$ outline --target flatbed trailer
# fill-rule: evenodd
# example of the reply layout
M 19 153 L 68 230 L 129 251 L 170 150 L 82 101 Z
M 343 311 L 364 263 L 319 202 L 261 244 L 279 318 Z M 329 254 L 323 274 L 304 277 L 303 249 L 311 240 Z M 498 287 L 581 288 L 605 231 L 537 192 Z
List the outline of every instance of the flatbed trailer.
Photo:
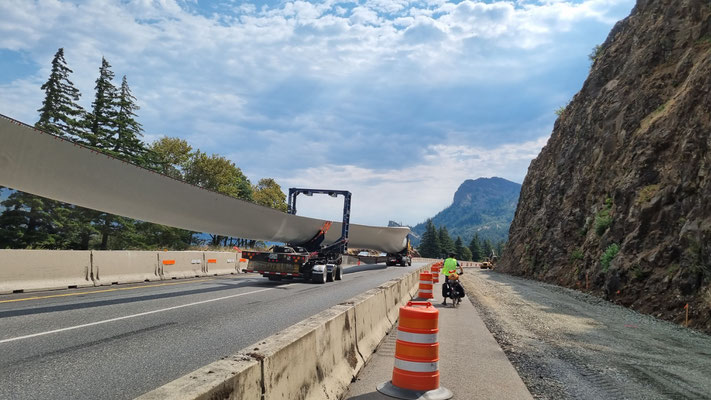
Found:
M 342 261 L 342 256 L 347 249 L 349 226 L 351 193 L 347 191 L 311 189 L 290 188 L 288 210 L 289 214 L 296 214 L 296 199 L 299 194 L 310 196 L 314 194 L 327 194 L 333 197 L 344 195 L 343 219 L 341 237 L 334 243 L 325 246 L 321 245 L 333 222 L 326 222 L 315 236 L 305 243 L 274 246 L 268 252 L 256 251 L 242 251 L 242 257 L 248 260 L 247 272 L 258 273 L 273 281 L 298 278 L 319 283 L 336 280 L 341 280 L 343 276 Z
M 285 279 L 301 279 L 308 280 L 318 283 L 324 283 L 328 281 L 341 280 L 343 276 L 342 258 L 339 253 L 315 251 L 310 253 L 301 247 L 283 246 L 273 246 L 270 252 L 248 251 L 242 251 L 243 257 L 248 260 L 247 272 L 258 273 L 272 281 L 279 281 Z

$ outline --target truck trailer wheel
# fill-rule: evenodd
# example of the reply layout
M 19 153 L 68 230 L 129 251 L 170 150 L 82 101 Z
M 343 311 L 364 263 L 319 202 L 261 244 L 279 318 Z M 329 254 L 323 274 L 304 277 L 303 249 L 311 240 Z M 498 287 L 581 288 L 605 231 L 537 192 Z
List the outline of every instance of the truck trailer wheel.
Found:
M 334 267 L 332 271 L 333 272 L 327 273 L 327 277 L 326 281 L 329 282 L 333 282 L 334 280 L 334 273 L 337 268 L 338 267 Z
M 327 274 L 325 270 L 324 273 L 313 273 L 312 276 L 312 282 L 314 283 L 325 284 L 327 280 Z
M 335 272 L 334 279 L 337 280 L 342 280 L 343 276 L 343 270 L 341 266 L 338 266 L 336 270 L 333 272 Z

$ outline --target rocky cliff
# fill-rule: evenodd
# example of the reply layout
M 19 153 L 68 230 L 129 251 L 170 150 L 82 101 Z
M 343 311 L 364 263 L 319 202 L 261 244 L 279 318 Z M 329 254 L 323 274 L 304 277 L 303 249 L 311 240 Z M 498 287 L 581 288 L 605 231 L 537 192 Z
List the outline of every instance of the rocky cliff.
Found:
M 691 325 L 711 333 L 711 93 L 711 3 L 707 0 L 638 0 L 630 16 L 616 24 L 598 52 L 586 82 L 561 115 L 546 146 L 531 164 L 523 185 L 515 217 L 510 229 L 508 250 L 499 267 L 504 271 L 589 291 L 631 308 L 680 323 L 684 322 L 684 305 L 689 303 Z

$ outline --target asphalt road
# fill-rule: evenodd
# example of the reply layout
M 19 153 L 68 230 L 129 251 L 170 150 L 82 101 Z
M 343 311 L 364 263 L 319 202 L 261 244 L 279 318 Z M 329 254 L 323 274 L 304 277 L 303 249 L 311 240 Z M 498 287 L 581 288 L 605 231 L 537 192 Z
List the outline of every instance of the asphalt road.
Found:
M 412 267 L 386 267 L 382 264 L 346 268 L 343 281 L 321 285 L 296 281 L 273 282 L 254 274 L 154 282 L 142 284 L 30 293 L 0 296 L 0 399 L 130 399 L 162 385 L 198 368 L 235 352 L 308 317 L 424 265 L 415 263 Z

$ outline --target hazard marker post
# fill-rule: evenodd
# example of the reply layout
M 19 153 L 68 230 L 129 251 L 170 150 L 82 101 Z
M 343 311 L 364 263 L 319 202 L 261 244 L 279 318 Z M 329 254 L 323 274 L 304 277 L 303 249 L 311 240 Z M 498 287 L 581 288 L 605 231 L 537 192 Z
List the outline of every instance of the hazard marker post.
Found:
M 439 345 L 437 340 L 439 311 L 428 302 L 408 302 L 406 306 L 400 308 L 394 364 L 392 379 L 377 386 L 377 390 L 381 393 L 395 398 L 411 400 L 446 400 L 453 398 L 453 393 L 449 390 L 440 386 L 440 376 L 438 368 L 439 356 Z

